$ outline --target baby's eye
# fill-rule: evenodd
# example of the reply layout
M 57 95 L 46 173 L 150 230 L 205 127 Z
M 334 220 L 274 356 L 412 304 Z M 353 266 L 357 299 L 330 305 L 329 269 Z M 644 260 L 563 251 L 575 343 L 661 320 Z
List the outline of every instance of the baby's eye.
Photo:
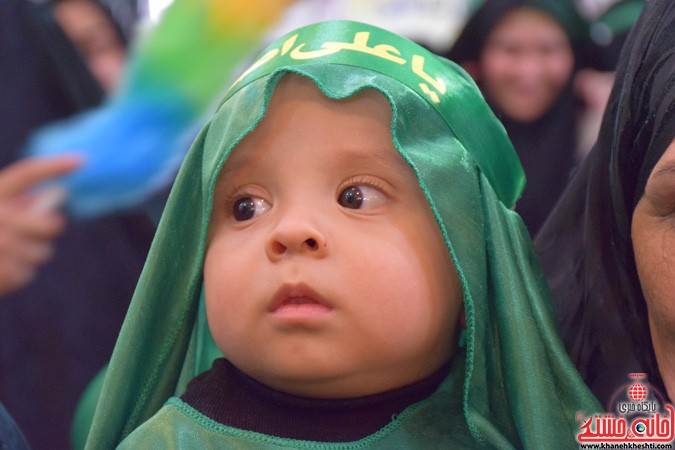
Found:
M 270 206 L 266 201 L 258 197 L 245 197 L 235 201 L 233 205 L 233 215 L 236 221 L 244 221 L 249 220 L 268 211 Z
M 384 195 L 377 189 L 373 187 L 365 185 L 353 185 L 346 188 L 339 194 L 338 203 L 345 208 L 354 209 L 371 208 L 381 205 L 385 199 Z

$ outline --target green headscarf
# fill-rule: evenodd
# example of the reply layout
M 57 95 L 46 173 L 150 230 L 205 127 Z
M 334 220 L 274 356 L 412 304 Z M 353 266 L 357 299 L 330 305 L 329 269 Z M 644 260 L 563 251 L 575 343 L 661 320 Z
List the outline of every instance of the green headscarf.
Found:
M 447 430 L 464 429 L 468 440 L 499 448 L 573 448 L 578 427 L 575 414 L 596 412 L 600 409 L 572 366 L 556 334 L 546 287 L 527 233 L 518 215 L 509 209 L 523 189 L 524 178 L 520 164 L 501 124 L 492 114 L 471 79 L 459 67 L 392 33 L 361 23 L 341 21 L 311 25 L 288 34 L 264 51 L 260 60 L 231 87 L 219 109 L 198 136 L 179 172 L 110 364 L 88 442 L 88 448 L 109 449 L 158 411 L 171 396 L 180 395 L 189 379 L 210 366 L 210 359 L 202 357 L 211 344 L 200 310 L 203 262 L 215 181 L 231 150 L 260 122 L 279 79 L 289 71 L 312 79 L 328 98 L 343 99 L 366 89 L 376 89 L 388 99 L 392 109 L 392 133 L 394 145 L 416 174 L 432 208 L 462 282 L 466 317 L 466 367 L 454 401 L 456 408 L 437 396 L 424 411 L 432 417 L 403 413 L 389 436 L 367 442 L 371 447 L 396 445 L 428 447 L 461 439 Z

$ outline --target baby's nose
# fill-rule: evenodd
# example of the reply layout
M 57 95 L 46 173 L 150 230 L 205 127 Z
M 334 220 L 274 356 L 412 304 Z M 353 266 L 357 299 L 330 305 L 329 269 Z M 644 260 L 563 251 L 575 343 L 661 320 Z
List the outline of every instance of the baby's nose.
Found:
M 316 226 L 310 223 L 297 221 L 293 222 L 286 221 L 280 224 L 273 230 L 268 239 L 266 246 L 266 253 L 270 259 L 275 260 L 288 255 L 305 255 L 319 258 L 327 255 L 328 245 L 324 235 L 320 232 Z

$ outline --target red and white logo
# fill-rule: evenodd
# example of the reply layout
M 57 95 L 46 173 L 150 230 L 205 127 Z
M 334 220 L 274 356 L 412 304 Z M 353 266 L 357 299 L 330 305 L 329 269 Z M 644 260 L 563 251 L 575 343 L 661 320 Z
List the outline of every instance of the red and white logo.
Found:
M 629 443 L 642 444 L 671 443 L 675 438 L 675 410 L 671 404 L 665 402 L 665 397 L 655 388 L 647 382 L 647 375 L 643 373 L 629 373 L 629 378 L 633 381 L 618 389 L 610 402 L 609 412 L 604 414 L 597 414 L 585 418 L 583 413 L 577 413 L 577 421 L 581 422 L 580 431 L 576 436 L 579 443 Z

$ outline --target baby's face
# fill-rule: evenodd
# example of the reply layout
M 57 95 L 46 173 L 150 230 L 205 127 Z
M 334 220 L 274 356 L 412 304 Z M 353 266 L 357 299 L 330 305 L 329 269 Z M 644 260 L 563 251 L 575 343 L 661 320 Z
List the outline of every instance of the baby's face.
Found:
M 462 288 L 435 219 L 413 173 L 394 148 L 390 133 L 391 110 L 383 95 L 371 90 L 341 102 L 325 98 L 311 81 L 295 75 L 285 75 L 273 95 L 266 118 L 234 150 L 223 169 L 216 187 L 204 271 L 207 318 L 213 336 L 222 353 L 238 368 L 267 386 L 297 395 L 328 398 L 365 396 L 403 386 L 433 373 L 450 359 L 457 320 L 462 308 Z

